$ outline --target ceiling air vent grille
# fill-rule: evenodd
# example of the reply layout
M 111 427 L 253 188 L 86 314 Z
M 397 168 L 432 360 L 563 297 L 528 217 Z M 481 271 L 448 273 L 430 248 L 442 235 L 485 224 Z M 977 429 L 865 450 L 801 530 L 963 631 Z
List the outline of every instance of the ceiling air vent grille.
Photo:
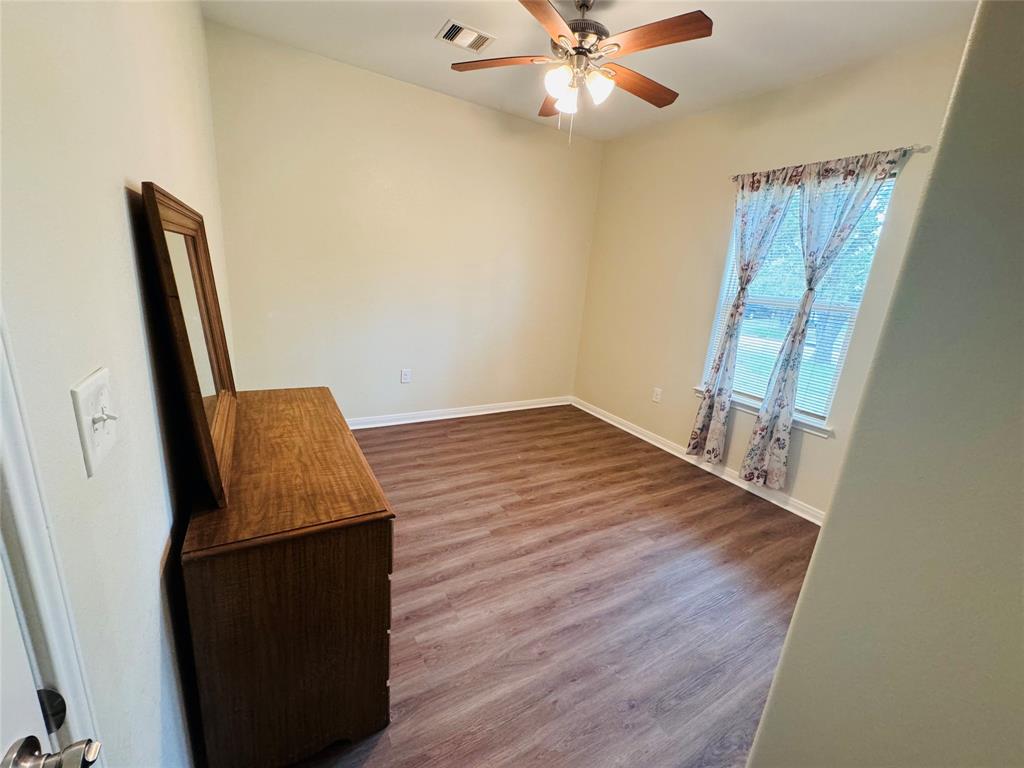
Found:
M 485 33 L 448 19 L 435 37 L 463 49 L 475 52 L 479 52 L 492 42 L 494 37 Z

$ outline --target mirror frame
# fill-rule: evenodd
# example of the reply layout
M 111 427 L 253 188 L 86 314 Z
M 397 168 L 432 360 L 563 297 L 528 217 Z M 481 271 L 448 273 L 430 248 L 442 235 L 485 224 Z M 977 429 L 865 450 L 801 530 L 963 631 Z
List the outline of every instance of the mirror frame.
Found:
M 200 463 L 216 504 L 220 507 L 226 506 L 234 439 L 237 397 L 203 218 L 199 213 L 152 182 L 143 182 L 141 186 L 146 220 L 151 238 L 162 295 L 174 342 L 174 354 L 181 374 L 192 427 L 198 448 Z M 174 274 L 165 232 L 184 235 L 216 391 L 212 420 L 208 420 Z

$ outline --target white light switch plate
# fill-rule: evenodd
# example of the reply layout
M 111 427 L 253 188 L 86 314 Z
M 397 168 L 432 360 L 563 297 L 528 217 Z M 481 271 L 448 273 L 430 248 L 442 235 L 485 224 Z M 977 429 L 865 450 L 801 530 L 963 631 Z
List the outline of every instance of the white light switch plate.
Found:
M 118 415 L 112 400 L 109 369 L 99 368 L 70 390 L 74 407 L 87 474 L 90 477 L 94 475 L 98 467 L 117 441 L 117 425 Z
M 402 368 L 400 374 L 400 383 L 405 384 L 411 383 L 412 379 L 412 368 Z

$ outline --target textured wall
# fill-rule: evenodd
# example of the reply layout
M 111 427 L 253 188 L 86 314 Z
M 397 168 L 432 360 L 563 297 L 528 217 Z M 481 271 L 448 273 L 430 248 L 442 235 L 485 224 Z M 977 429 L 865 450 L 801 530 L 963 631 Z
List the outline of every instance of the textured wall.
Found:
M 758 768 L 815 766 L 982 767 L 1024 766 L 1024 613 L 1021 597 L 1024 568 L 1024 308 L 1024 231 L 1020 137 L 1024 110 L 1024 3 L 990 2 L 980 7 L 917 221 L 878 346 L 830 515 L 819 537 L 749 764 Z
M 936 140 L 962 50 L 964 31 L 909 47 L 870 62 L 606 144 L 601 194 L 575 389 L 579 397 L 674 442 L 686 445 L 698 403 L 693 387 L 699 386 L 728 246 L 735 200 L 734 174 Z M 819 510 L 827 511 L 870 361 L 933 154 L 914 155 L 898 180 L 830 418 L 836 436 L 830 440 L 794 430 L 787 494 Z M 733 409 L 725 465 L 738 470 L 753 427 L 753 415 Z M 661 404 L 651 403 L 651 388 L 657 386 L 665 390 Z
M 243 389 L 328 384 L 346 415 L 352 417 L 565 395 L 572 391 L 602 147 L 539 125 L 214 24 L 208 26 L 214 116 L 234 303 L 237 380 Z M 401 386 L 398 372 L 412 367 L 413 383 Z
M 2 194 L 3 306 L 27 421 L 80 644 L 107 766 L 185 766 L 190 762 L 161 580 L 172 514 L 125 189 L 152 179 L 204 213 L 226 318 L 231 311 L 223 252 L 202 19 L 197 5 L 182 3 L 4 3 L 2 36 Z M 86 477 L 69 389 L 100 365 L 110 368 L 120 441 L 94 477 Z

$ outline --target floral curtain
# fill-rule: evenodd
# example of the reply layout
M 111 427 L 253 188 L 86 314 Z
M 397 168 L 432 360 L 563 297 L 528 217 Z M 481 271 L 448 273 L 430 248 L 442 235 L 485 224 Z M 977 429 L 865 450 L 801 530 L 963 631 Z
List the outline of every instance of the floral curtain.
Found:
M 786 478 L 791 429 L 798 377 L 815 290 L 837 257 L 863 214 L 867 210 L 884 181 L 896 172 L 906 153 L 902 148 L 807 165 L 802 179 L 800 218 L 802 248 L 807 288 L 779 352 L 740 473 L 745 480 L 776 489 L 782 488 Z
M 686 452 L 693 455 L 701 454 L 708 463 L 719 463 L 722 458 L 731 398 L 739 330 L 743 315 L 748 287 L 755 276 L 775 236 L 789 202 L 800 181 L 804 166 L 741 175 L 735 178 L 738 188 L 734 221 L 735 259 L 739 288 L 727 315 L 720 342 L 707 378 Z

